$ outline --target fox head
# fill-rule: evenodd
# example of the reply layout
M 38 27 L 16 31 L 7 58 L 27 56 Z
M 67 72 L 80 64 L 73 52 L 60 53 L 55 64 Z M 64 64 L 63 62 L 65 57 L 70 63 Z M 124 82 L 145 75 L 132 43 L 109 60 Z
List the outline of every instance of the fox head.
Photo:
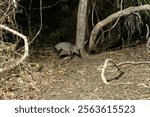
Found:
M 80 58 L 81 56 L 80 49 L 79 49 L 75 46 L 74 46 L 72 54 L 75 55 L 79 56 Z

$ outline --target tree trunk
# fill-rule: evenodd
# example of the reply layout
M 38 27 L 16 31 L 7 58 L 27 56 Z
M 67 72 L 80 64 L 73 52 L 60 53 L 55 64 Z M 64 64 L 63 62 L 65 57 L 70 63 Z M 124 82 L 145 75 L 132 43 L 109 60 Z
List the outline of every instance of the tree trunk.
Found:
M 80 48 L 81 56 L 85 56 L 86 55 L 85 46 L 85 42 L 87 33 L 88 21 L 88 8 L 89 4 L 88 4 L 90 0 L 80 0 L 79 3 L 77 18 L 77 25 L 76 40 L 76 45 L 79 50 Z

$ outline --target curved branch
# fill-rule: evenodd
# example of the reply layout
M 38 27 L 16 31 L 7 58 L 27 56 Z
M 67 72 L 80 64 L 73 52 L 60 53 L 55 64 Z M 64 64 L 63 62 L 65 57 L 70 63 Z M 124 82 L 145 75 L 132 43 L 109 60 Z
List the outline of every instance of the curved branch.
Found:
M 12 29 L 1 24 L 0 25 L 1 28 L 10 32 L 20 37 L 24 40 L 25 48 L 25 50 L 24 54 L 20 60 L 16 61 L 16 63 L 14 63 L 8 66 L 9 67 L 0 68 L 0 73 L 6 71 L 10 70 L 16 67 L 20 64 L 28 57 L 29 53 L 29 49 L 28 44 L 27 37 L 20 33 Z
M 103 83 L 108 84 L 109 84 L 106 78 L 105 74 L 106 68 L 110 66 L 109 64 L 108 66 L 108 62 L 110 62 L 117 68 L 119 72 L 116 77 L 112 78 L 115 79 L 121 76 L 124 72 L 122 71 L 121 70 L 119 67 L 120 66 L 128 64 L 135 65 L 146 64 L 150 64 L 150 61 L 139 61 L 141 62 L 133 61 L 127 61 L 116 64 L 112 59 L 106 59 L 104 65 L 98 67 L 97 70 L 101 70 L 101 76 Z
M 89 42 L 89 47 L 91 51 L 94 47 L 95 41 L 100 30 L 106 25 L 119 18 L 123 16 L 126 16 L 132 13 L 132 12 L 146 10 L 150 10 L 150 5 L 146 4 L 148 5 L 143 5 L 139 6 L 131 7 L 125 9 L 117 12 L 109 16 L 105 19 L 96 24 L 96 25 L 93 29 L 91 33 L 90 39 Z
M 105 63 L 104 64 L 102 69 L 101 76 L 103 83 L 108 84 L 109 84 L 106 78 L 105 73 L 106 69 L 108 66 L 108 62 L 110 62 L 117 68 L 117 72 L 118 70 L 119 72 L 116 77 L 112 78 L 115 79 L 122 75 L 123 73 L 120 69 L 118 65 L 111 59 L 106 59 Z

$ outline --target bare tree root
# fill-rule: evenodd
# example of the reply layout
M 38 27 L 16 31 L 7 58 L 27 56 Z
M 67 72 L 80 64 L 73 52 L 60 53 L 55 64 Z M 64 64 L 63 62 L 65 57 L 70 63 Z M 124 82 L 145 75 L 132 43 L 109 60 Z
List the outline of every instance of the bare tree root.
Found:
M 132 46 L 132 39 L 133 35 L 137 32 L 139 32 L 139 34 L 141 34 L 141 30 L 143 25 L 144 24 L 140 15 L 138 12 L 133 12 L 128 16 L 127 17 L 124 24 L 126 29 L 128 33 L 127 39 L 128 41 L 128 45 L 131 46 Z
M 117 12 L 109 16 L 105 19 L 96 24 L 96 25 L 93 29 L 91 33 L 90 39 L 89 42 L 89 47 L 91 51 L 94 47 L 95 41 L 100 30 L 105 26 L 115 20 L 123 16 L 126 16 L 132 13 L 132 12 L 146 10 L 150 10 L 150 5 L 146 4 L 148 5 L 143 5 L 134 7 L 130 7 L 123 10 Z
M 147 49 L 147 52 L 150 53 L 150 39 L 149 32 L 149 28 L 148 24 L 146 24 L 147 32 L 146 37 L 147 41 L 146 45 Z
M 105 71 L 108 66 L 111 66 L 107 64 L 109 63 L 108 62 L 114 63 L 113 64 L 117 69 L 119 72 L 116 77 L 112 78 L 114 79 L 118 78 L 123 74 L 123 70 L 122 72 L 119 66 L 121 66 L 127 64 L 135 65 L 144 64 L 150 64 L 150 61 L 144 61 L 138 62 L 130 61 L 122 62 L 117 64 L 111 59 L 106 59 L 104 65 L 103 66 L 99 66 L 98 69 L 99 70 L 103 70 L 101 72 L 101 76 L 103 83 L 108 84 L 109 84 L 105 75 Z
M 1 28 L 10 32 L 20 37 L 24 40 L 25 49 L 24 54 L 19 60 L 12 64 L 6 67 L 2 68 L 0 68 L 0 73 L 3 72 L 10 70 L 14 68 L 23 63 L 24 60 L 28 57 L 29 53 L 29 49 L 28 44 L 27 37 L 20 33 L 12 29 L 1 24 L 0 25 Z
M 147 42 L 146 45 L 148 53 L 150 53 L 150 37 L 149 37 Z

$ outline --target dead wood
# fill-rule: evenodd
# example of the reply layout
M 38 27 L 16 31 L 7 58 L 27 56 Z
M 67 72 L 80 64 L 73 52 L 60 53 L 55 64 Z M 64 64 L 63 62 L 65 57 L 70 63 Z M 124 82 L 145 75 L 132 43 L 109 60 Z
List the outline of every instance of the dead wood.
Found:
M 1 28 L 10 32 L 20 37 L 24 40 L 24 46 L 25 44 L 24 50 L 25 48 L 23 56 L 18 60 L 14 63 L 9 65 L 9 66 L 2 68 L 0 68 L 0 73 L 3 72 L 10 70 L 16 67 L 22 63 L 23 63 L 23 61 L 27 58 L 29 54 L 29 50 L 27 38 L 26 36 L 8 27 L 1 24 L 0 25 Z
M 118 74 L 117 73 L 116 77 L 112 78 L 114 79 L 119 78 L 123 73 L 124 72 L 120 69 L 119 65 L 120 66 L 128 64 L 134 65 L 145 64 L 150 64 L 150 61 L 139 61 L 141 62 L 135 61 L 127 61 L 116 64 L 112 59 L 106 59 L 104 65 L 98 67 L 98 70 L 103 70 L 101 72 L 101 76 L 103 83 L 108 84 L 109 84 L 105 75 L 106 68 L 111 65 L 108 65 L 108 62 L 110 62 L 117 68 Z
M 131 7 L 125 9 L 112 14 L 112 15 L 109 16 L 105 19 L 96 24 L 96 25 L 93 29 L 90 36 L 89 44 L 89 48 L 91 51 L 94 47 L 97 36 L 99 32 L 103 27 L 117 19 L 123 16 L 126 16 L 132 13 L 133 12 L 145 10 L 150 10 L 150 5 L 146 4 L 148 5 L 143 5 L 139 6 Z

